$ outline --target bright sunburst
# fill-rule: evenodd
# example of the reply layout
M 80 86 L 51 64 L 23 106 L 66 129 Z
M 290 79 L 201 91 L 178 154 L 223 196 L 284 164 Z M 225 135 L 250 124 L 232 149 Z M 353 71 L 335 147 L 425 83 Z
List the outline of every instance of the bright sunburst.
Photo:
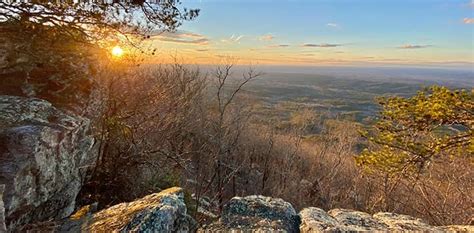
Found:
M 112 48 L 111 52 L 113 56 L 117 57 L 121 57 L 124 53 L 123 49 L 121 47 L 117 46 L 116 46 Z

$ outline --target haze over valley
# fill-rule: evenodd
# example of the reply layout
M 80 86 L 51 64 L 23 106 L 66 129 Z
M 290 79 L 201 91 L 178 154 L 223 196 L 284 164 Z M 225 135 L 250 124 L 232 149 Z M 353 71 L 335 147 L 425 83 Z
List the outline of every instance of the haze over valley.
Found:
M 359 122 L 373 118 L 380 109 L 376 102 L 376 97 L 387 96 L 397 96 L 408 97 L 413 95 L 424 88 L 434 85 L 446 86 L 452 88 L 471 89 L 474 85 L 474 71 L 467 69 L 413 68 L 399 67 L 384 67 L 380 68 L 362 67 L 296 67 L 264 66 L 258 68 L 264 72 L 262 76 L 250 83 L 246 89 L 253 96 L 262 101 L 263 105 L 259 111 L 264 117 L 272 117 L 271 110 L 285 103 L 289 108 L 287 114 L 280 115 L 284 119 L 289 117 L 289 113 L 299 107 L 313 109 L 318 113 L 328 114 L 334 117 L 351 118 Z

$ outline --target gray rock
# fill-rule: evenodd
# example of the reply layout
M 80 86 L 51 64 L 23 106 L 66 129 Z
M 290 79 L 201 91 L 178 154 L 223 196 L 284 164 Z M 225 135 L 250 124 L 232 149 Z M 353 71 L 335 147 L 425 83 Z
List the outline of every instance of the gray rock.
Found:
M 415 231 L 435 231 L 436 228 L 426 223 L 421 219 L 417 218 L 407 215 L 392 213 L 386 212 L 382 212 L 373 215 L 374 219 L 375 219 L 387 225 L 390 230 L 394 230 Z
M 97 154 L 94 137 L 90 134 L 90 121 L 83 117 L 61 111 L 52 106 L 49 102 L 40 99 L 9 96 L 0 96 L 0 182 L 6 185 L 4 194 L 5 214 L 8 229 L 14 229 L 21 225 L 41 221 L 64 218 L 70 215 L 74 210 L 76 197 L 86 176 L 95 163 Z
M 304 233 L 327 232 L 338 231 L 340 228 L 339 222 L 335 219 L 329 215 L 323 210 L 319 208 L 313 207 L 303 209 L 299 214 L 301 219 L 300 232 Z
M 196 222 L 187 214 L 186 206 L 184 202 L 184 194 L 181 188 L 174 187 L 161 192 L 149 195 L 135 201 L 128 203 L 122 203 L 96 213 L 92 217 L 88 222 L 87 225 L 82 227 L 82 231 L 93 232 L 177 232 L 182 233 L 195 231 Z
M 5 218 L 5 212 L 3 200 L 3 194 L 5 186 L 4 185 L 0 185 L 0 232 L 5 232 L 7 231 L 6 227 Z
M 221 217 L 218 222 L 205 226 L 198 230 L 198 232 L 274 232 L 299 232 L 299 217 L 290 203 L 286 202 L 281 199 L 254 195 L 253 196 L 241 197 L 234 197 L 224 206 Z
M 358 211 L 343 209 L 334 209 L 327 212 L 319 208 L 311 207 L 303 209 L 300 213 L 301 220 L 300 231 L 303 233 L 328 232 L 359 232 L 363 231 L 378 232 L 474 232 L 474 227 L 465 225 L 437 226 L 432 226 L 428 224 L 421 219 L 406 215 L 386 212 L 377 213 L 372 216 L 370 214 Z
M 374 231 L 387 230 L 388 226 L 372 217 L 370 214 L 358 211 L 351 210 L 347 209 L 333 209 L 328 212 L 328 214 L 336 219 L 339 223 L 339 227 L 341 231 Z

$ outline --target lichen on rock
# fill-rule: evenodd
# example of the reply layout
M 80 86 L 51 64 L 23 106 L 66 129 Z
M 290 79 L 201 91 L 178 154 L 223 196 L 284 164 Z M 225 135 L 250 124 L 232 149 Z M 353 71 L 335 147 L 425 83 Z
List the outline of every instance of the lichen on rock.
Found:
M 12 96 L 0 96 L 0 183 L 5 184 L 4 201 L 6 222 L 9 230 L 25 224 L 53 219 L 58 219 L 66 217 L 74 211 L 76 198 L 87 175 L 94 166 L 97 154 L 94 137 L 90 131 L 90 120 L 72 113 L 67 113 L 54 107 L 51 103 L 41 99 Z
M 299 217 L 291 204 L 279 198 L 274 198 L 257 195 L 242 197 L 233 197 L 224 207 L 220 219 L 216 222 L 201 228 L 199 232 L 276 232 L 299 232 Z
M 320 232 L 325 232 L 338 231 L 340 226 L 338 221 L 332 217 L 323 210 L 319 208 L 313 207 L 303 209 L 299 214 L 301 220 L 300 231 L 309 233 Z
M 421 219 L 417 218 L 407 215 L 393 213 L 387 212 L 381 212 L 373 215 L 374 219 L 375 219 L 385 224 L 392 230 L 416 231 L 434 231 L 435 227 L 431 226 L 425 222 Z
M 388 229 L 388 226 L 382 222 L 378 221 L 369 214 L 364 212 L 357 211 L 346 209 L 334 209 L 329 211 L 328 210 L 328 214 L 334 218 L 339 222 L 341 230 L 344 231 L 377 231 L 384 230 Z
M 191 217 L 187 215 L 187 210 L 184 201 L 184 194 L 182 189 L 176 187 L 162 191 L 162 192 L 149 195 L 129 203 L 122 203 L 111 207 L 94 214 L 87 224 L 88 225 L 82 227 L 83 231 L 94 232 L 180 232 L 179 233 L 191 232 L 195 229 L 196 223 Z

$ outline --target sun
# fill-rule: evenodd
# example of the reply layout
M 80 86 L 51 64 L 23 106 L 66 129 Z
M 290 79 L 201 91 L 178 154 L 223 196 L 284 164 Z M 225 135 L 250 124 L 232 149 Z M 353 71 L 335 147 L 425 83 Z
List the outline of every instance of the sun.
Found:
M 112 48 L 111 52 L 113 56 L 117 57 L 121 57 L 124 53 L 123 49 L 121 47 L 117 46 L 116 46 Z

